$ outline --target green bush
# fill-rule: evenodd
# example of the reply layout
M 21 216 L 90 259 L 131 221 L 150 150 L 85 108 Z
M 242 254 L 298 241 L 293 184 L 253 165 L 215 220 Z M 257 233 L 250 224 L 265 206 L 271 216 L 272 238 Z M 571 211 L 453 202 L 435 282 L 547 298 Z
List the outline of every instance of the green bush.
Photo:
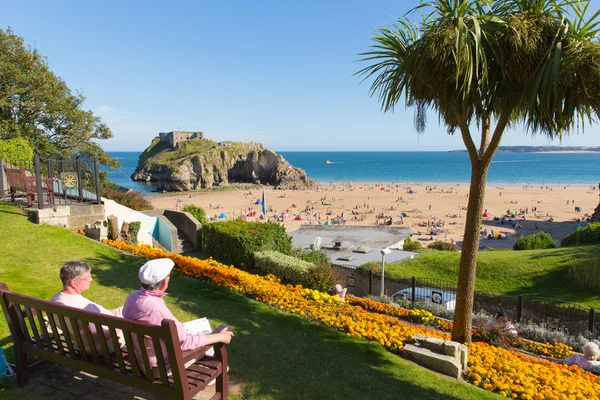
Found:
M 203 208 L 193 205 L 188 205 L 184 206 L 183 211 L 187 212 L 194 216 L 203 226 L 209 223 L 209 221 L 207 217 Z
M 526 235 L 521 235 L 517 240 L 513 248 L 515 250 L 523 250 L 546 249 L 555 248 L 556 244 L 554 240 L 550 234 L 543 231 L 540 231 L 533 234 L 525 236 Z
M 258 251 L 271 250 L 278 251 L 286 255 L 292 255 L 291 237 L 287 235 L 284 227 L 272 221 L 263 223 L 258 221 L 251 222 L 238 220 L 206 224 L 202 229 L 203 249 L 207 255 L 222 263 L 251 271 L 254 267 L 254 253 Z
M 305 283 L 303 286 L 321 291 L 326 291 L 332 288 L 336 282 L 330 262 L 317 261 L 310 269 Z
M 299 247 L 293 250 L 293 252 L 296 257 L 308 262 L 315 263 L 320 262 L 329 263 L 330 261 L 329 257 L 324 250 L 316 250 L 312 249 L 306 250 Z
M 583 287 L 596 290 L 600 289 L 600 258 L 586 258 L 578 261 L 576 265 L 572 267 L 569 272 L 571 278 L 578 284 Z
M 122 205 L 137 211 L 153 210 L 152 204 L 140 193 L 136 191 L 131 190 L 127 192 L 121 192 L 117 190 L 106 187 L 101 188 L 101 195 L 106 198 L 114 201 Z
M 430 249 L 432 249 L 444 251 L 451 251 L 455 252 L 459 250 L 458 246 L 454 244 L 446 242 L 440 241 L 436 241 L 432 243 L 430 243 L 427 247 Z
M 589 244 L 600 244 L 600 222 L 593 222 L 584 227 L 580 227 L 576 229 L 573 233 L 566 236 L 562 239 L 561 244 L 562 247 L 575 246 Z
M 128 243 L 133 245 L 137 245 L 138 241 L 138 234 L 141 227 L 141 222 L 139 221 L 133 221 L 129 223 L 129 233 L 130 239 Z
M 321 259 L 314 263 L 303 260 L 293 256 L 288 256 L 276 251 L 262 251 L 254 253 L 255 267 L 263 274 L 272 274 L 277 276 L 283 283 L 296 284 L 300 284 L 304 287 L 324 291 L 331 289 L 335 283 L 332 269 L 328 261 Z
M 414 241 L 412 241 L 410 237 L 407 237 L 404 242 L 403 245 L 403 250 L 408 251 L 419 252 L 421 251 L 423 246 L 422 245 L 418 240 Z
M 254 253 L 255 266 L 262 274 L 272 274 L 280 278 L 283 283 L 298 284 L 304 284 L 310 269 L 315 265 L 292 256 L 286 255 L 276 251 L 260 251 Z
M 34 155 L 31 147 L 25 139 L 19 138 L 12 138 L 14 139 L 0 140 L 0 157 L 4 163 L 11 164 L 19 166 L 23 165 L 27 165 L 31 163 Z

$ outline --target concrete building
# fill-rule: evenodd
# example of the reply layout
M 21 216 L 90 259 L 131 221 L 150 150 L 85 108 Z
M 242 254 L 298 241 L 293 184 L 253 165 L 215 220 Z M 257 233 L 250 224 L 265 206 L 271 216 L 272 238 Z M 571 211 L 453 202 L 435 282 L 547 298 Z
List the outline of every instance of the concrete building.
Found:
M 381 261 L 380 249 L 388 248 L 393 251 L 386 257 L 386 261 L 391 263 L 407 258 L 413 258 L 420 254 L 402 250 L 404 240 L 413 233 L 409 227 L 389 227 L 348 226 L 336 225 L 331 226 L 315 225 L 303 225 L 297 230 L 288 234 L 292 237 L 292 246 L 307 249 L 314 245 L 316 237 L 320 238 L 320 248 L 324 250 L 331 259 L 332 264 L 342 266 L 357 267 L 367 262 L 374 261 Z
M 170 132 L 163 132 L 159 133 L 160 140 L 168 143 L 174 148 L 178 147 L 181 142 L 196 140 L 200 140 L 204 139 L 203 132 L 181 131 L 172 131 Z

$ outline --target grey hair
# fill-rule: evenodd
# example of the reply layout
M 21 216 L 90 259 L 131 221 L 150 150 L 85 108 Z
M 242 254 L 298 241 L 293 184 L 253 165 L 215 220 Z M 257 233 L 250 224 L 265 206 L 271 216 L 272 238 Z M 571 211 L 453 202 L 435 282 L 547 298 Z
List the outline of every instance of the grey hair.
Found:
M 592 342 L 587 342 L 582 348 L 583 353 L 585 357 L 585 358 L 591 361 L 596 361 L 597 359 L 600 355 L 600 349 L 598 345 L 596 343 Z
M 69 284 L 71 280 L 75 279 L 87 272 L 91 271 L 91 267 L 86 263 L 82 261 L 72 261 L 64 264 L 60 271 L 60 278 L 62 282 L 65 287 Z
M 160 281 L 153 284 L 147 284 L 143 283 L 141 284 L 142 288 L 146 289 L 147 290 L 155 290 L 159 288 L 165 280 L 167 278 L 164 278 L 164 279 Z

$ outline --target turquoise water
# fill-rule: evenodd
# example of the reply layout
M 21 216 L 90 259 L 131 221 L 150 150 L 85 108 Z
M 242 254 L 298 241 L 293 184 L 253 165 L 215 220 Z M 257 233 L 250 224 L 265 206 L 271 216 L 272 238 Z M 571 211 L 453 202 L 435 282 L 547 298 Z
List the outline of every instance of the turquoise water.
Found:
M 357 181 L 355 182 L 387 182 L 466 183 L 470 181 L 470 165 L 467 153 L 429 152 L 280 152 L 291 164 L 305 170 L 308 177 L 321 183 Z M 489 169 L 488 184 L 584 184 L 597 185 L 600 180 L 600 153 L 498 153 Z M 110 180 L 118 184 L 144 192 L 149 192 L 153 189 L 152 185 L 131 181 L 129 177 L 135 170 L 140 152 L 108 152 L 112 156 L 118 158 L 123 164 L 119 170 L 109 171 Z M 328 159 L 332 164 L 325 164 Z

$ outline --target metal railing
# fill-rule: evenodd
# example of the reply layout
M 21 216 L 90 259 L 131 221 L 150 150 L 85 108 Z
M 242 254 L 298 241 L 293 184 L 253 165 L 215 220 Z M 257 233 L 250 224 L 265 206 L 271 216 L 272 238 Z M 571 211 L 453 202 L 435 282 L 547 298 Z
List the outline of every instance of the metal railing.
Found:
M 4 170 L 24 168 L 27 176 L 35 177 L 35 185 L 38 209 L 42 209 L 47 206 L 62 205 L 81 203 L 101 203 L 98 155 L 84 156 L 79 156 L 69 159 L 60 157 L 50 158 L 43 158 L 35 155 L 33 160 L 13 160 L 9 164 L 0 159 L 0 199 L 4 199 L 11 188 Z M 53 194 L 52 201 L 48 191 L 48 187 Z
M 493 314 L 499 310 L 504 310 L 510 319 L 519 322 L 531 322 L 537 324 L 542 324 L 549 328 L 561 329 L 572 335 L 585 334 L 591 333 L 596 338 L 600 331 L 600 319 L 596 314 L 595 309 L 555 299 L 520 295 L 498 295 L 475 290 L 474 299 L 474 312 L 483 311 Z M 426 301 L 440 304 L 452 301 L 456 293 L 457 283 L 435 278 L 394 278 L 385 276 L 383 293 L 388 296 L 400 297 L 412 301 Z M 332 265 L 336 280 L 348 288 L 348 293 L 357 296 L 378 295 L 382 292 L 381 287 L 381 275 L 368 270 Z

